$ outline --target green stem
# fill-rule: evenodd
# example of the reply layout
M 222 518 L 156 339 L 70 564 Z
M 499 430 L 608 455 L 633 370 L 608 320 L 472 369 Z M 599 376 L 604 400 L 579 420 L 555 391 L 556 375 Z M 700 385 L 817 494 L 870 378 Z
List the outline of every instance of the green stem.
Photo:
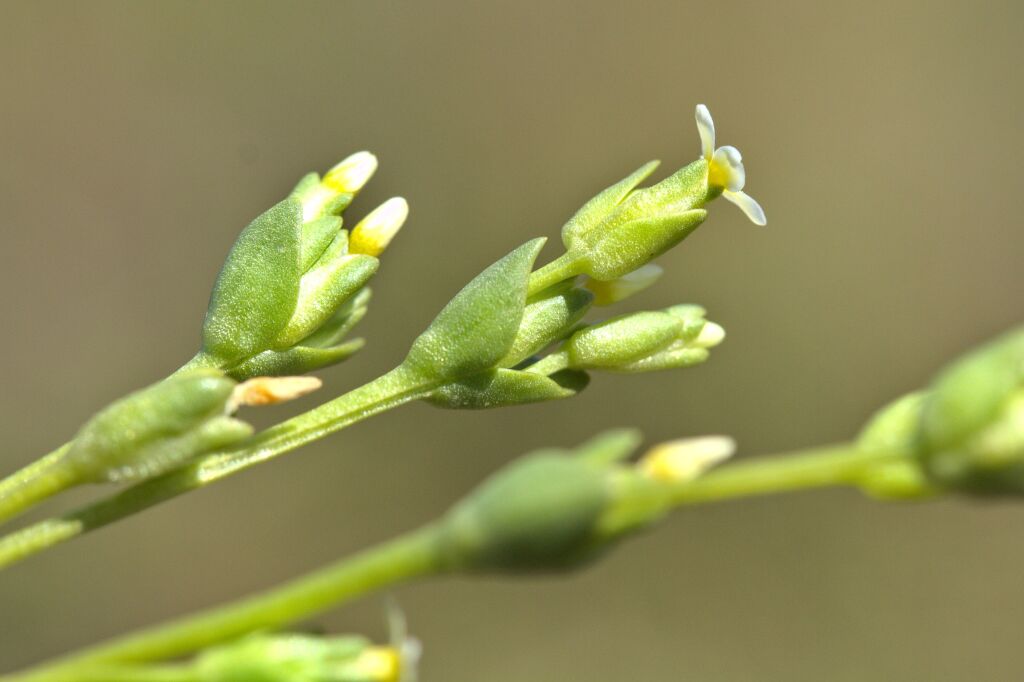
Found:
M 812 488 L 859 485 L 867 468 L 883 460 L 899 458 L 887 454 L 862 452 L 852 442 L 818 447 L 787 454 L 761 457 L 712 470 L 695 480 L 679 487 L 672 500 L 676 505 L 687 505 L 760 495 L 781 493 Z
M 578 258 L 572 257 L 568 252 L 532 273 L 529 280 L 527 296 L 531 296 L 557 283 L 576 276 L 580 274 L 579 268 L 580 262 Z
M 74 475 L 66 469 L 55 465 L 59 462 L 72 444 L 68 442 L 48 454 L 0 481 L 0 524 L 17 516 L 42 501 L 80 483 Z M 170 376 L 193 369 L 218 367 L 218 361 L 200 351 L 190 360 Z
M 0 569 L 61 542 L 111 523 L 194 489 L 205 486 L 316 440 L 376 414 L 426 396 L 437 385 L 426 381 L 400 367 L 340 397 L 264 431 L 233 450 L 203 457 L 191 465 L 137 484 L 121 492 L 58 518 L 46 520 L 0 538 Z
M 203 682 L 198 673 L 188 666 L 176 665 L 133 665 L 129 666 L 119 665 L 104 665 L 70 670 L 57 671 L 53 674 L 43 673 L 34 678 L 39 682 Z
M 269 591 L 91 647 L 18 675 L 0 678 L 0 682 L 65 682 L 78 679 L 74 674 L 102 664 L 135 663 L 176 657 L 259 630 L 279 628 L 380 589 L 416 578 L 438 573 L 442 570 L 438 554 L 438 526 L 430 525 L 351 557 L 327 566 Z
M 70 447 L 68 443 L 0 481 L 0 524 L 11 519 L 45 499 L 58 493 L 76 484 L 78 479 L 64 467 L 56 466 Z

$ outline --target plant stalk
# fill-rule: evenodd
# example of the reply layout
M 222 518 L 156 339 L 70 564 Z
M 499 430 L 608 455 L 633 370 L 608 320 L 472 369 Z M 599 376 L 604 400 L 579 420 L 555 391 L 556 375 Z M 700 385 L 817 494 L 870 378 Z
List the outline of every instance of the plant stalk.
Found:
M 383 588 L 440 572 L 442 568 L 438 550 L 438 525 L 429 525 L 308 574 L 271 590 L 94 646 L 21 673 L 0 678 L 0 682 L 69 682 L 86 678 L 76 677 L 78 673 L 87 674 L 97 666 L 162 660 L 189 654 L 209 646 L 231 640 L 257 630 L 279 628 Z

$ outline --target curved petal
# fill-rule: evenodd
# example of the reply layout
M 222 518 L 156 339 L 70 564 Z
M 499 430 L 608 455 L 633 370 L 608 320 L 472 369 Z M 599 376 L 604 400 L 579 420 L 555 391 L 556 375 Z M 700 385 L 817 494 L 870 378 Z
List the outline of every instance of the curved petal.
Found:
M 695 117 L 701 140 L 703 158 L 710 161 L 714 152 L 715 142 L 715 132 L 713 120 L 707 107 L 702 104 L 698 104 L 695 113 Z
M 741 191 L 745 184 L 745 171 L 739 150 L 731 146 L 723 146 L 715 151 L 711 161 L 711 181 L 733 192 Z
M 723 197 L 740 208 L 751 221 L 757 225 L 762 226 L 766 225 L 766 217 L 762 208 L 757 201 L 742 191 L 736 191 L 724 190 Z

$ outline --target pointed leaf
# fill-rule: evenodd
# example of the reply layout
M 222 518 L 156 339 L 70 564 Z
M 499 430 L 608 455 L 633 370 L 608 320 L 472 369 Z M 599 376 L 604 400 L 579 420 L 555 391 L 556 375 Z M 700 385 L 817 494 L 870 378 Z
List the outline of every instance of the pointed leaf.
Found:
M 229 254 L 216 282 L 203 327 L 203 347 L 205 352 L 215 357 L 223 364 L 229 364 L 267 349 L 291 317 L 298 299 L 300 272 L 299 268 L 301 209 L 297 200 L 290 198 L 281 202 L 254 220 L 240 235 Z
M 659 165 L 660 161 L 652 161 L 647 163 L 622 180 L 604 190 L 581 207 L 577 212 L 562 228 L 562 239 L 566 248 L 571 248 L 573 243 L 583 234 L 597 227 L 623 200 L 633 189 L 647 178 Z
M 411 369 L 434 379 L 457 379 L 494 366 L 511 348 L 522 318 L 531 268 L 545 240 L 535 239 L 518 248 L 486 269 L 455 296 L 413 344 L 404 363 Z

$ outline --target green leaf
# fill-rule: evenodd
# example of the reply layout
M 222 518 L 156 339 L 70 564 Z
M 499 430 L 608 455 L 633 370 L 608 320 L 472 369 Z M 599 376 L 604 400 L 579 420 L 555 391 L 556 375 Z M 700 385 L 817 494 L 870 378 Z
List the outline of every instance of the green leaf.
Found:
M 915 392 L 906 395 L 886 405 L 874 414 L 857 437 L 858 447 L 865 452 L 874 453 L 889 453 L 909 458 L 917 454 L 921 413 L 925 394 L 921 392 Z
M 1024 384 L 1024 326 L 1006 333 L 957 360 L 941 373 L 934 383 L 925 403 L 923 417 L 923 433 L 928 449 L 949 448 L 962 445 L 967 439 L 995 420 L 1009 396 Z
M 259 376 L 296 376 L 345 361 L 365 345 L 365 341 L 359 337 L 345 343 L 326 348 L 305 346 L 297 346 L 284 351 L 265 351 L 228 370 L 229 376 L 240 381 Z
M 344 303 L 364 286 L 379 268 L 378 258 L 362 254 L 356 254 L 342 257 L 328 264 L 316 267 L 301 278 L 298 299 L 293 316 L 275 340 L 273 349 L 284 350 L 297 344 L 327 322 Z
M 538 374 L 508 369 L 489 370 L 464 380 L 444 385 L 431 394 L 427 401 L 436 406 L 451 409 L 485 409 L 553 400 L 570 397 L 576 394 L 577 390 L 565 387 L 552 378 Z
M 705 209 L 694 209 L 650 217 L 642 217 L 618 224 L 609 225 L 586 235 L 573 245 L 571 252 L 580 259 L 583 271 L 597 280 L 606 281 L 621 277 L 641 267 L 679 243 L 703 222 L 707 214 Z
M 368 311 L 368 304 L 371 297 L 371 289 L 365 286 L 341 306 L 328 321 L 323 324 L 312 334 L 301 341 L 303 346 L 314 348 L 328 348 L 337 344 L 364 318 Z
M 504 367 L 512 367 L 541 350 L 550 344 L 563 338 L 583 317 L 589 309 L 594 297 L 591 292 L 569 286 L 556 289 L 540 298 L 530 301 L 525 307 L 519 329 L 511 348 L 498 364 Z
M 276 337 L 292 316 L 298 297 L 301 272 L 299 268 L 301 211 L 299 201 L 289 198 L 279 203 L 257 218 L 241 233 L 228 256 L 215 285 L 203 328 L 203 350 L 223 364 L 230 364 L 271 347 Z
M 305 272 L 313 266 L 340 232 L 342 225 L 342 218 L 335 216 L 326 216 L 307 222 L 301 225 L 300 271 Z
M 529 277 L 533 263 L 544 243 L 545 239 L 535 239 L 518 248 L 482 272 L 452 299 L 424 332 L 415 340 L 405 361 L 407 367 L 427 377 L 435 379 L 458 379 L 495 366 L 509 351 L 519 328 L 523 314 Z
M 611 214 L 631 191 L 657 169 L 661 161 L 654 160 L 647 163 L 626 178 L 604 190 L 581 207 L 562 228 L 562 236 L 563 242 L 567 249 L 571 247 L 581 235 L 594 229 L 606 218 Z
M 602 432 L 574 449 L 573 454 L 576 458 L 596 466 L 608 466 L 624 460 L 630 456 L 644 440 L 640 430 L 629 428 L 620 428 Z
M 679 348 L 671 347 L 644 358 L 615 367 L 605 368 L 612 372 L 635 373 L 654 371 L 658 371 L 688 367 L 703 363 L 707 360 L 710 355 L 709 350 L 702 348 L 689 348 L 684 346 Z

